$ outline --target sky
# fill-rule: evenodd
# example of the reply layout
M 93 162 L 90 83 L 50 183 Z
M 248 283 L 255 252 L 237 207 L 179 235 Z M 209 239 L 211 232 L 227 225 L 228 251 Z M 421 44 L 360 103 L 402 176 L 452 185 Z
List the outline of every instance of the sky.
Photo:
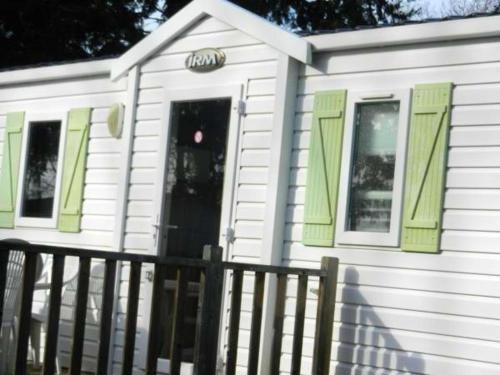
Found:
M 441 6 L 447 2 L 447 0 L 420 0 L 420 1 L 424 6 L 428 7 L 429 15 L 430 16 L 432 17 L 439 16 Z
M 450 0 L 416 0 L 416 4 L 421 6 L 427 11 L 421 16 L 424 18 L 431 18 L 436 17 L 436 18 L 441 16 L 441 12 L 440 12 L 442 5 L 448 3 Z M 145 25 L 145 29 L 149 32 L 153 31 L 155 29 L 159 26 L 157 22 L 150 20 L 152 21 L 147 21 Z M 166 0 L 162 0 L 162 4 L 163 2 Z M 158 14 L 152 16 L 158 16 Z M 474 1 L 476 0 L 469 0 Z M 161 3 L 160 6 L 161 8 Z

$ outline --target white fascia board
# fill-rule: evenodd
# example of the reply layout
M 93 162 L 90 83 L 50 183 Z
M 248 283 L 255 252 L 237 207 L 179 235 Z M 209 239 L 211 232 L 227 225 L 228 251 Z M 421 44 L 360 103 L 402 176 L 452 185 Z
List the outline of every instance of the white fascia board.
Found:
M 108 59 L 104 60 L 92 61 L 87 62 L 71 63 L 42 67 L 14 70 L 2 72 L 0 74 L 0 86 L 30 83 L 33 82 L 41 82 L 45 81 L 58 80 L 87 77 L 91 76 L 106 75 L 110 73 L 112 65 L 115 59 Z
M 205 14 L 197 2 L 192 2 L 182 9 L 174 16 L 157 29 L 150 34 L 120 57 L 113 66 L 111 72 L 111 79 L 115 81 L 127 73 L 130 69 L 161 49 L 167 43 L 187 29 L 196 22 L 203 18 Z
M 500 16 L 487 16 L 476 18 L 434 22 L 412 25 L 391 26 L 379 29 L 363 30 L 356 30 L 344 32 L 311 36 L 304 38 L 313 44 L 315 51 L 331 51 L 378 47 L 397 45 L 416 44 L 456 40 L 462 40 L 489 37 L 500 36 Z
M 119 58 L 112 67 L 111 78 L 114 81 L 126 74 L 131 68 L 148 58 L 162 48 L 172 40 L 207 15 L 211 16 L 234 27 L 281 52 L 286 54 L 303 63 L 308 64 L 312 63 L 312 45 L 306 40 L 282 29 L 260 17 L 248 11 L 225 0 L 194 0 L 161 26 Z
M 312 60 L 312 46 L 307 40 L 289 32 L 246 10 L 225 0 L 195 0 L 195 2 L 200 4 L 203 8 L 204 12 L 244 32 L 260 41 L 293 58 L 305 64 L 311 64 Z

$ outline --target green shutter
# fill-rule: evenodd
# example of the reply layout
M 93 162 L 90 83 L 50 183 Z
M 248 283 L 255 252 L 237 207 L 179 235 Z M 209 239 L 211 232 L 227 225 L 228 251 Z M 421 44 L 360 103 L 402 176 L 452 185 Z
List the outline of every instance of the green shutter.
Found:
M 74 109 L 70 111 L 68 119 L 68 125 L 64 155 L 64 161 L 59 218 L 58 226 L 60 231 L 65 232 L 80 232 L 81 212 L 84 186 L 84 182 L 89 133 L 90 127 L 90 120 L 91 108 L 83 108 L 81 109 Z
M 304 217 L 303 244 L 313 246 L 333 246 L 334 242 L 335 223 L 341 160 L 346 94 L 345 90 L 321 92 L 315 94 L 313 119 L 309 155 Z
M 440 84 L 426 84 L 416 86 L 413 97 L 406 171 L 402 239 L 401 249 L 405 251 L 425 252 L 434 253 L 439 251 L 441 230 L 442 214 L 449 126 L 451 109 L 451 103 L 452 83 L 442 83 Z
M 7 118 L 4 139 L 2 166 L 0 173 L 0 227 L 5 228 L 14 228 L 14 223 L 16 202 L 20 163 L 22 139 L 22 133 L 24 122 L 24 112 L 7 113 Z

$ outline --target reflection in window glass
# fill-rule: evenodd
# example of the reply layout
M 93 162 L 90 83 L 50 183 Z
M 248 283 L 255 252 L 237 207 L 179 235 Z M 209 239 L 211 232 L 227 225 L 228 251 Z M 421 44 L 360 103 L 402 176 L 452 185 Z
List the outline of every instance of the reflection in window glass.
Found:
M 53 209 L 55 190 L 59 149 L 59 144 L 61 125 L 60 121 L 52 121 L 50 122 L 38 122 L 30 124 L 27 147 L 27 155 L 24 179 L 24 187 L 22 201 L 22 209 L 21 213 L 22 217 L 51 218 L 53 215 Z
M 399 113 L 399 102 L 359 103 L 356 108 L 353 162 L 350 185 L 350 197 L 347 226 L 349 231 L 376 232 L 389 232 L 392 201 L 392 195 L 394 178 L 396 149 Z

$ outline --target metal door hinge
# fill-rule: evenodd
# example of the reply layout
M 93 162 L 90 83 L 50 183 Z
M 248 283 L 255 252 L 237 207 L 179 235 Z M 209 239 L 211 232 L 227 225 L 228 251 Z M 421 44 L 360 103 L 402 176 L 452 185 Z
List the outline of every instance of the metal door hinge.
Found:
M 223 235 L 228 243 L 233 243 L 235 240 L 235 232 L 233 228 L 227 227 Z
M 224 361 L 223 357 L 219 354 L 217 359 L 216 372 L 217 375 L 222 375 L 224 371 Z
M 153 237 L 156 245 L 159 235 L 160 226 L 159 219 L 159 215 L 157 215 L 156 218 L 155 222 L 152 225 L 153 229 L 154 227 Z
M 245 116 L 246 114 L 246 102 L 242 100 L 241 99 L 238 103 L 237 108 L 236 108 L 239 115 L 241 116 Z

